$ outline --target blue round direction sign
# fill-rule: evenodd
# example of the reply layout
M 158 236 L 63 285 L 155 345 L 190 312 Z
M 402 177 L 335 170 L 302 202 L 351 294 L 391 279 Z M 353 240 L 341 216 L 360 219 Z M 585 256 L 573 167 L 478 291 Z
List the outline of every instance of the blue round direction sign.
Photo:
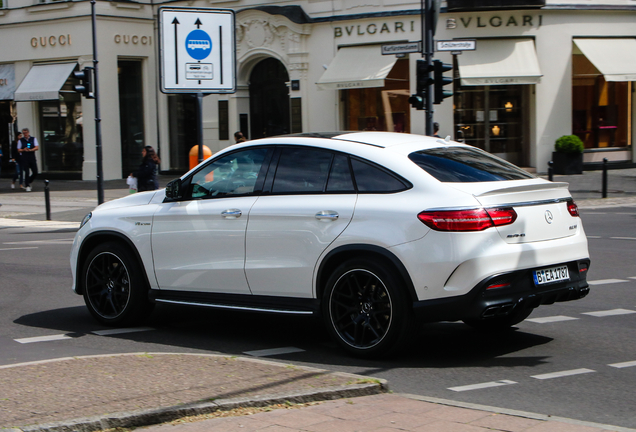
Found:
M 187 53 L 193 58 L 197 60 L 202 60 L 209 56 L 211 52 L 212 48 L 212 42 L 210 37 L 204 30 L 197 29 L 189 33 L 185 41 Z

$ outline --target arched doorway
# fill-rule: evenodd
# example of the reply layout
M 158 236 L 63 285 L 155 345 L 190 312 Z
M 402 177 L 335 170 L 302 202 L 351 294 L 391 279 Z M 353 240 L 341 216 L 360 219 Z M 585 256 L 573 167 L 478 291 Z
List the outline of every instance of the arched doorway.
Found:
M 279 135 L 289 133 L 290 129 L 289 98 L 289 92 L 286 84 L 289 80 L 289 75 L 284 65 L 276 59 L 268 58 L 258 63 L 251 72 L 249 84 L 251 122 L 250 139 Z

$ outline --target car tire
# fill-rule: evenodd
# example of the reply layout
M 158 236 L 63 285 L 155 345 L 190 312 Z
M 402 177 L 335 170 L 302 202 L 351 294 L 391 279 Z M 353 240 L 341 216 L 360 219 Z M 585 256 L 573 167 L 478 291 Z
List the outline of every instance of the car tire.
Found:
M 110 326 L 125 326 L 138 323 L 147 317 L 154 305 L 148 299 L 148 284 L 143 275 L 143 270 L 138 261 L 128 247 L 116 242 L 107 242 L 94 248 L 88 255 L 83 267 L 82 275 L 84 286 L 83 294 L 85 302 L 90 312 L 100 323 Z
M 329 277 L 322 298 L 322 310 L 325 323 L 331 335 L 340 346 L 355 356 L 369 358 L 383 356 L 395 352 L 404 346 L 411 335 L 413 327 L 413 313 L 400 277 L 393 271 L 373 260 L 363 259 L 354 259 L 341 264 Z
M 533 312 L 534 308 L 526 308 L 518 307 L 507 316 L 476 320 L 463 320 L 464 323 L 478 330 L 485 331 L 504 331 L 509 329 L 513 326 L 523 321 Z

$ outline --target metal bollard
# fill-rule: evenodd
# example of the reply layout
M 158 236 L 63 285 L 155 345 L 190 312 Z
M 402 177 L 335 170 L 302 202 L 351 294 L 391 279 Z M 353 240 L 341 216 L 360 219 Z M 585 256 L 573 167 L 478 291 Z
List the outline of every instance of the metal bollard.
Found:
M 602 173 L 602 198 L 607 198 L 607 188 L 608 184 L 607 171 L 607 164 L 608 160 L 607 158 L 603 158 Z
M 549 161 L 548 162 L 548 179 L 549 181 L 553 181 L 553 161 L 551 160 Z
M 44 191 L 45 198 L 46 216 L 46 220 L 49 221 L 51 220 L 51 212 L 50 201 L 49 184 L 49 180 L 45 180 L 44 183 L 45 184 Z

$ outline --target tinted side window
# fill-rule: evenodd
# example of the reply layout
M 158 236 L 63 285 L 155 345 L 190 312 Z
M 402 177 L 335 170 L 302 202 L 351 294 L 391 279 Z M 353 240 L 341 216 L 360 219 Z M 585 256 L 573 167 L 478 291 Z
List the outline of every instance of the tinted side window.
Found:
M 349 158 L 345 155 L 337 154 L 334 159 L 327 186 L 327 192 L 355 192 L 355 189 L 352 178 L 349 163 Z
M 191 198 L 222 197 L 253 194 L 254 190 L 263 162 L 268 152 L 268 148 L 254 148 L 225 155 L 204 167 L 193 175 L 191 182 Z
M 410 154 L 409 158 L 421 168 L 441 182 L 482 182 L 512 180 L 518 180 L 534 178 L 532 175 L 508 162 L 497 158 L 479 149 L 462 147 L 445 147 L 419 151 Z
M 351 162 L 358 191 L 364 193 L 381 193 L 398 192 L 407 189 L 409 186 L 402 181 L 388 172 L 368 163 L 352 158 Z
M 324 192 L 332 160 L 334 155 L 330 152 L 312 148 L 290 147 L 292 148 L 283 148 L 278 164 L 272 188 L 272 193 L 309 193 Z

